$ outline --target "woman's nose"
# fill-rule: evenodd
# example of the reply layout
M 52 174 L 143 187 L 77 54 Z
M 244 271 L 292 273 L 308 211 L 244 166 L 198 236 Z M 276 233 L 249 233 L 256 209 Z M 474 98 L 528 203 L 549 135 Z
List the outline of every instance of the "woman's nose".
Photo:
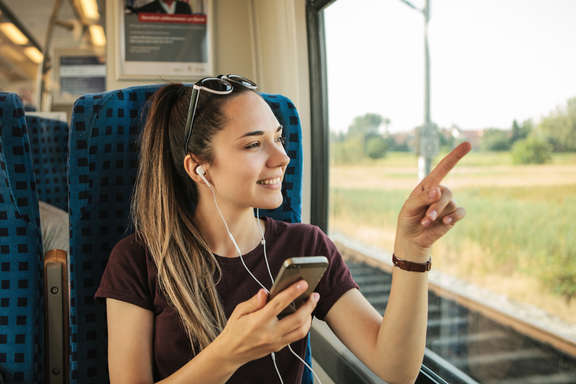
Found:
M 273 147 L 271 155 L 269 159 L 269 166 L 272 167 L 280 167 L 278 166 L 285 167 L 290 162 L 290 158 L 286 153 L 285 149 L 283 145 L 275 145 Z

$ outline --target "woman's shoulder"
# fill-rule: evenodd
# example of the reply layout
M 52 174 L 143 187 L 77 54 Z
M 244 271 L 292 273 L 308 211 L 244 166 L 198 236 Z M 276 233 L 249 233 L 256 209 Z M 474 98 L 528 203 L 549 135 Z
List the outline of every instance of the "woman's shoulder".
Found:
M 99 287 L 94 297 L 101 298 L 112 298 L 128 302 L 150 310 L 154 309 L 153 295 L 155 291 L 155 270 L 153 264 L 147 255 L 146 248 L 136 235 L 132 234 L 119 240 L 111 251 L 106 267 L 100 281 Z
M 117 242 L 110 253 L 109 262 L 114 264 L 118 263 L 126 265 L 127 264 L 133 267 L 138 267 L 147 266 L 149 263 L 149 254 L 143 240 L 139 238 L 136 234 L 132 233 Z
M 295 235 L 314 236 L 318 234 L 318 232 L 322 232 L 318 226 L 312 224 L 302 223 L 295 223 L 278 220 L 273 218 L 267 217 L 266 218 L 269 222 L 271 231 L 277 235 Z
M 292 223 L 270 218 L 266 218 L 270 221 L 270 229 L 273 237 L 277 240 L 284 240 L 289 243 L 297 242 L 315 245 L 322 244 L 330 241 L 328 236 L 317 226 L 313 224 L 301 223 Z
M 145 252 L 145 247 L 143 243 L 137 236 L 135 233 L 133 233 L 127 236 L 126 236 L 118 241 L 113 248 L 112 252 L 117 251 L 140 252 Z

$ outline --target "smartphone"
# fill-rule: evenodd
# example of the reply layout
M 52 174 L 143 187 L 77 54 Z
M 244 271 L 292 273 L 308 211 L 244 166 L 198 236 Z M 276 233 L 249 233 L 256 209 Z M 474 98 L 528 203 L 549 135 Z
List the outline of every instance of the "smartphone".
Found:
M 273 299 L 276 295 L 294 283 L 302 279 L 307 281 L 309 288 L 304 292 L 281 312 L 278 316 L 280 319 L 295 312 L 308 298 L 313 293 L 329 264 L 327 258 L 323 256 L 306 256 L 304 257 L 298 257 L 290 258 L 284 261 L 272 287 L 270 293 L 269 300 Z

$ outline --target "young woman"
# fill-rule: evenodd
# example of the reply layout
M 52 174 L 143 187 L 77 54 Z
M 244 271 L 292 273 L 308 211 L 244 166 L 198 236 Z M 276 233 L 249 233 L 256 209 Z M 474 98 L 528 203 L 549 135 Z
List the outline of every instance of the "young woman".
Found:
M 289 160 L 283 146 L 282 128 L 267 104 L 255 91 L 253 82 L 233 75 L 200 80 L 193 88 L 174 83 L 161 89 L 152 97 L 148 118 L 142 133 L 139 168 L 132 205 L 135 234 L 121 240 L 113 250 L 95 297 L 107 297 L 109 370 L 112 383 L 273 383 L 299 383 L 305 366 L 292 352 L 303 358 L 312 316 L 326 321 L 339 339 L 376 374 L 391 383 L 408 383 L 416 379 L 424 354 L 427 316 L 427 275 L 430 246 L 464 216 L 464 210 L 455 206 L 448 189 L 439 185 L 440 181 L 469 149 L 468 143 L 455 148 L 410 195 L 399 215 L 395 252 L 396 259 L 389 302 L 383 318 L 363 297 L 335 246 L 319 228 L 306 224 L 291 224 L 267 218 L 254 218 L 254 208 L 273 209 L 282 204 L 281 182 Z M 269 301 L 261 283 L 269 289 L 283 261 L 289 257 L 325 255 L 330 263 L 314 294 L 295 313 L 280 319 L 276 316 L 306 289 L 306 284 L 294 284 Z

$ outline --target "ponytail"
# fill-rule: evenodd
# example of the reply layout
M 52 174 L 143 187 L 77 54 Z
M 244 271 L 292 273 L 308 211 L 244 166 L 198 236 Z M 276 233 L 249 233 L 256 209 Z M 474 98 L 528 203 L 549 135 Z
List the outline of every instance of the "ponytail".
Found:
M 225 326 L 226 318 L 216 287 L 216 272 L 219 281 L 222 275 L 221 269 L 193 220 L 198 194 L 196 185 L 184 170 L 183 161 L 185 155 L 183 131 L 192 88 L 179 84 L 170 84 L 160 89 L 152 96 L 149 106 L 148 118 L 141 134 L 138 172 L 131 204 L 131 214 L 137 238 L 146 246 L 158 270 L 158 284 L 167 301 L 177 312 L 188 337 L 194 355 L 213 341 Z M 197 147 L 196 155 L 205 160 L 211 160 L 210 141 L 214 133 L 222 128 L 224 119 L 220 108 L 225 98 L 209 100 L 210 95 L 202 95 L 198 105 L 206 104 L 204 108 L 197 111 L 196 119 L 201 121 L 195 129 L 205 125 L 200 132 L 192 137 L 190 147 Z

